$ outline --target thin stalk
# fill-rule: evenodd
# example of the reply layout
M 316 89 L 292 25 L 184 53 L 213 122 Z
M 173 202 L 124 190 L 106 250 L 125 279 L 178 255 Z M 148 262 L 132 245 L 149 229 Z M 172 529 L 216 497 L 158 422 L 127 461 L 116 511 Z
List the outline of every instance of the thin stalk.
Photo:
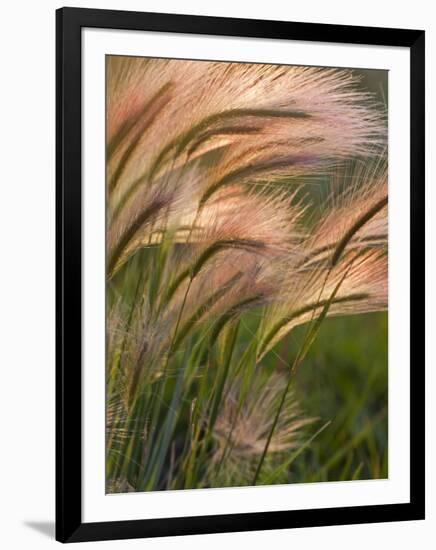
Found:
M 256 485 L 277 424 L 290 387 L 293 380 L 293 375 L 303 360 L 309 349 L 316 337 L 321 325 L 327 314 L 331 304 L 334 299 L 348 272 L 352 265 L 353 261 L 351 261 L 345 273 L 333 291 L 328 302 L 324 305 L 322 313 L 316 320 L 313 327 L 309 330 L 306 331 L 306 336 L 298 352 L 290 371 L 287 384 L 282 394 L 281 400 L 278 408 L 263 451 L 256 470 L 253 481 L 253 485 Z M 329 272 L 324 283 L 325 285 L 330 272 Z

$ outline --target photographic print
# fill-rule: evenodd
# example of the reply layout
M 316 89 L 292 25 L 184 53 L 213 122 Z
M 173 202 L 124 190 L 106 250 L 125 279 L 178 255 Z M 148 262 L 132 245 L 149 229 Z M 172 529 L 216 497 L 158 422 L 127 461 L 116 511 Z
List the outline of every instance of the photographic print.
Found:
M 106 493 L 121 493 L 388 478 L 388 371 L 387 358 L 388 302 L 387 71 L 115 56 L 106 56 Z
M 425 175 L 425 31 L 418 30 L 61 7 L 56 13 L 56 535 L 61 543 L 416 520 L 425 518 L 424 265 L 425 233 L 424 189 Z

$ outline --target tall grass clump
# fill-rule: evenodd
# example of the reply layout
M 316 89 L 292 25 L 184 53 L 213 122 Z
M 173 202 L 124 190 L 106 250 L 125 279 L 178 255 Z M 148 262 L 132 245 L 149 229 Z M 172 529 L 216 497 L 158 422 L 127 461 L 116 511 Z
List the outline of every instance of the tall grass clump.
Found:
M 292 481 L 295 461 L 329 425 L 304 412 L 305 394 L 298 394 L 293 382 L 327 317 L 382 311 L 387 308 L 387 178 L 385 109 L 362 87 L 352 70 L 118 57 L 107 57 L 107 350 L 106 373 L 106 464 L 107 493 L 282 483 Z M 304 327 L 298 347 L 283 356 L 280 348 L 298 326 Z

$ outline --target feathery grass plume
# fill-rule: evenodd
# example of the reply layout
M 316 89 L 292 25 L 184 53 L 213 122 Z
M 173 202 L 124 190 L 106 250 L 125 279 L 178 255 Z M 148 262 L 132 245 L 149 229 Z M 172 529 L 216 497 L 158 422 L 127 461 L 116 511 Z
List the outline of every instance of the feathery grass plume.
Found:
M 270 302 L 276 289 L 263 272 L 262 262 L 250 267 L 250 262 L 253 262 L 253 255 L 248 251 L 229 250 L 202 269 L 197 277 L 180 285 L 169 304 L 164 307 L 157 321 L 162 345 L 160 353 L 164 352 L 172 338 L 178 319 L 179 324 L 174 341 L 174 352 L 188 335 L 193 335 L 198 328 L 202 331 L 206 331 L 212 343 L 221 330 L 218 325 L 224 325 L 238 317 L 245 311 L 254 309 Z
M 106 330 L 106 341 L 107 359 L 106 363 L 107 381 L 107 393 L 108 405 L 107 412 L 112 420 L 117 416 L 121 416 L 123 406 L 127 407 L 127 389 L 126 356 L 128 356 L 130 347 L 127 343 L 131 336 L 127 325 L 125 308 L 119 298 L 112 304 L 107 313 Z M 115 415 L 114 411 L 121 414 Z
M 269 377 L 258 373 L 241 410 L 237 410 L 239 387 L 233 387 L 227 392 L 213 431 L 214 447 L 209 475 L 214 486 L 219 485 L 226 479 L 225 485 L 245 485 L 251 481 L 255 466 L 259 457 L 262 453 L 270 430 L 283 387 L 286 383 L 285 376 L 274 373 Z M 289 456 L 289 452 L 301 445 L 305 427 L 313 423 L 315 419 L 304 416 L 293 391 L 289 392 L 269 448 L 268 458 L 272 461 L 271 467 L 283 462 L 284 456 Z M 218 479 L 214 478 L 219 463 L 226 448 L 228 448 L 225 471 L 220 470 Z
M 265 332 L 258 353 L 258 361 L 295 327 L 317 318 L 320 315 L 337 285 L 341 284 L 329 307 L 328 316 L 347 315 L 380 311 L 387 309 L 387 275 L 388 261 L 385 253 L 377 250 L 361 251 L 354 250 L 347 253 L 333 268 L 328 266 L 323 268 L 317 266 L 315 271 L 308 270 L 301 272 L 299 277 L 294 276 L 289 282 L 287 294 L 283 296 L 283 301 L 269 311 L 265 319 Z
M 287 268 L 288 276 L 280 292 L 281 300 L 266 316 L 266 332 L 259 350 L 259 359 L 294 327 L 317 317 L 333 289 L 346 273 L 345 278 L 329 310 L 328 315 L 354 314 L 387 309 L 387 240 L 388 236 L 387 217 L 387 169 L 385 156 L 381 155 L 365 163 L 352 163 L 336 171 L 330 184 L 331 190 L 320 211 L 318 204 L 311 215 L 316 219 L 307 231 L 307 237 L 301 245 L 301 257 L 298 262 L 290 261 Z
M 249 148 L 270 141 L 272 146 L 283 141 L 294 142 L 298 139 L 304 143 L 314 139 L 333 155 L 365 153 L 369 145 L 380 139 L 383 133 L 380 116 L 371 106 L 371 97 L 356 88 L 356 79 L 349 70 L 325 69 L 309 67 L 136 58 L 107 56 L 107 109 L 109 161 L 109 181 L 123 153 L 129 147 L 136 129 L 140 135 L 119 185 L 131 183 L 151 169 L 171 169 L 175 157 L 192 152 L 205 143 L 218 137 L 217 147 L 223 147 L 223 142 L 233 145 L 251 141 Z M 144 117 L 148 124 L 142 128 Z M 153 118 L 150 112 L 158 115 Z
M 233 187 L 221 191 L 216 198 L 195 216 L 194 209 L 181 220 L 182 225 L 193 229 L 184 238 L 185 246 L 181 245 L 181 253 L 176 260 L 169 264 L 168 270 L 170 279 L 162 299 L 168 303 L 178 290 L 182 293 L 191 277 L 195 286 L 194 295 L 202 289 L 206 279 L 210 287 L 218 287 L 230 274 L 242 266 L 249 277 L 257 270 L 257 280 L 261 278 L 260 271 L 269 273 L 270 287 L 272 282 L 277 276 L 272 268 L 280 257 L 290 256 L 300 240 L 300 220 L 305 209 L 299 204 L 292 205 L 292 196 L 282 193 L 272 195 L 247 193 L 240 187 Z M 198 278 L 199 272 L 205 272 L 205 276 Z
M 183 187 L 171 185 L 175 182 L 160 182 L 160 185 L 151 186 L 142 186 L 134 201 L 128 204 L 117 218 L 109 220 L 107 236 L 107 253 L 108 257 L 107 274 L 109 280 L 119 269 L 138 249 L 153 244 L 152 239 L 153 231 L 160 233 L 167 230 L 168 219 L 177 217 L 191 201 L 196 192 L 195 172 L 193 171 L 189 177 L 185 177 Z
M 179 223 L 186 227 L 193 227 L 193 232 L 189 237 L 190 242 L 210 243 L 215 241 L 236 238 L 249 238 L 264 243 L 269 255 L 276 255 L 286 250 L 290 250 L 294 241 L 301 238 L 299 225 L 304 212 L 304 204 L 294 202 L 295 193 L 283 191 L 254 193 L 247 191 L 242 185 L 233 185 L 223 189 L 206 205 L 199 210 L 199 202 L 192 202 L 191 210 L 187 205 Z
M 107 117 L 108 185 L 109 193 L 108 216 L 111 225 L 109 271 L 115 269 L 118 260 L 133 242 L 141 242 L 141 232 L 148 229 L 158 216 L 177 201 L 178 190 L 195 180 L 202 190 L 200 203 L 204 204 L 222 187 L 246 182 L 301 174 L 317 170 L 327 162 L 336 162 L 340 158 L 371 153 L 375 146 L 383 142 L 385 131 L 383 116 L 369 95 L 356 88 L 357 79 L 347 70 L 228 63 L 109 57 L 107 63 Z M 199 162 L 214 151 L 213 162 Z
M 330 262 L 335 263 L 346 248 L 353 248 L 374 247 L 387 250 L 388 227 L 387 210 L 388 202 L 387 165 L 385 156 L 381 155 L 370 161 L 363 162 L 355 161 L 349 165 L 342 166 L 333 176 L 333 180 L 330 184 L 331 191 L 321 212 L 317 211 L 315 226 L 311 229 L 309 239 L 305 246 L 307 250 L 304 265 L 308 266 L 314 262 L 319 263 L 325 261 L 330 255 Z
M 128 482 L 125 478 L 119 478 L 115 479 L 112 479 L 107 482 L 107 486 L 106 491 L 109 494 L 134 492 L 136 490 Z
M 243 189 L 234 187 L 221 193 L 194 219 L 195 201 L 186 204 L 186 214 L 180 219 L 169 217 L 167 225 L 173 244 L 170 257 L 163 271 L 158 290 L 159 316 L 151 321 L 151 333 L 159 335 L 159 346 L 148 345 L 147 355 L 156 354 L 171 338 L 179 316 L 182 326 L 189 319 L 197 321 L 191 324 L 192 330 L 200 320 L 212 319 L 233 306 L 233 313 L 244 309 L 237 305 L 250 298 L 249 303 L 259 305 L 261 295 L 264 302 L 273 295 L 278 286 L 279 272 L 274 270 L 278 258 L 291 255 L 295 243 L 300 239 L 298 225 L 303 208 L 299 205 L 291 206 L 292 197 L 286 194 L 264 195 L 244 194 Z M 180 225 L 190 229 L 188 234 L 181 235 L 176 230 Z M 202 302 L 208 305 L 207 309 L 201 306 Z M 226 292 L 219 292 L 223 286 Z M 189 286 L 189 296 L 185 295 Z M 184 310 L 180 314 L 182 302 Z M 234 283 L 229 287 L 230 279 Z
M 175 317 L 168 313 L 157 318 L 153 316 L 147 297 L 141 292 L 132 305 L 129 313 L 124 315 L 124 325 L 120 327 L 110 320 L 116 317 L 117 313 L 121 307 L 119 303 L 115 303 L 109 312 L 109 319 L 107 330 L 108 340 L 108 355 L 111 359 L 112 368 L 109 364 L 107 369 L 113 369 L 109 376 L 112 381 L 107 391 L 110 398 L 124 403 L 126 414 L 131 408 L 135 401 L 135 395 L 139 388 L 150 388 L 154 382 L 160 378 L 166 349 L 173 333 L 175 324 Z M 118 334 L 116 340 L 114 334 L 115 330 Z M 113 340 L 116 346 L 110 344 Z

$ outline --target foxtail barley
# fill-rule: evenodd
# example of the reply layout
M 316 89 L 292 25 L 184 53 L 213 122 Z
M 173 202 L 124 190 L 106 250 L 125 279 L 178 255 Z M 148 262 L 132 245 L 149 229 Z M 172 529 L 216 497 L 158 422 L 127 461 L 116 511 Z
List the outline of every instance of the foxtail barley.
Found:
M 301 415 L 291 383 L 292 365 L 300 365 L 326 317 L 385 310 L 387 306 L 387 201 L 386 112 L 360 85 L 352 70 L 291 66 L 135 58 L 107 56 L 107 272 L 108 304 L 107 335 L 107 490 L 111 492 L 244 484 L 289 476 L 289 451 L 300 446 L 305 427 L 313 421 Z M 308 327 L 304 346 L 281 374 L 271 370 L 268 358 L 295 327 L 304 324 Z M 321 199 L 310 192 L 314 185 L 331 191 Z

